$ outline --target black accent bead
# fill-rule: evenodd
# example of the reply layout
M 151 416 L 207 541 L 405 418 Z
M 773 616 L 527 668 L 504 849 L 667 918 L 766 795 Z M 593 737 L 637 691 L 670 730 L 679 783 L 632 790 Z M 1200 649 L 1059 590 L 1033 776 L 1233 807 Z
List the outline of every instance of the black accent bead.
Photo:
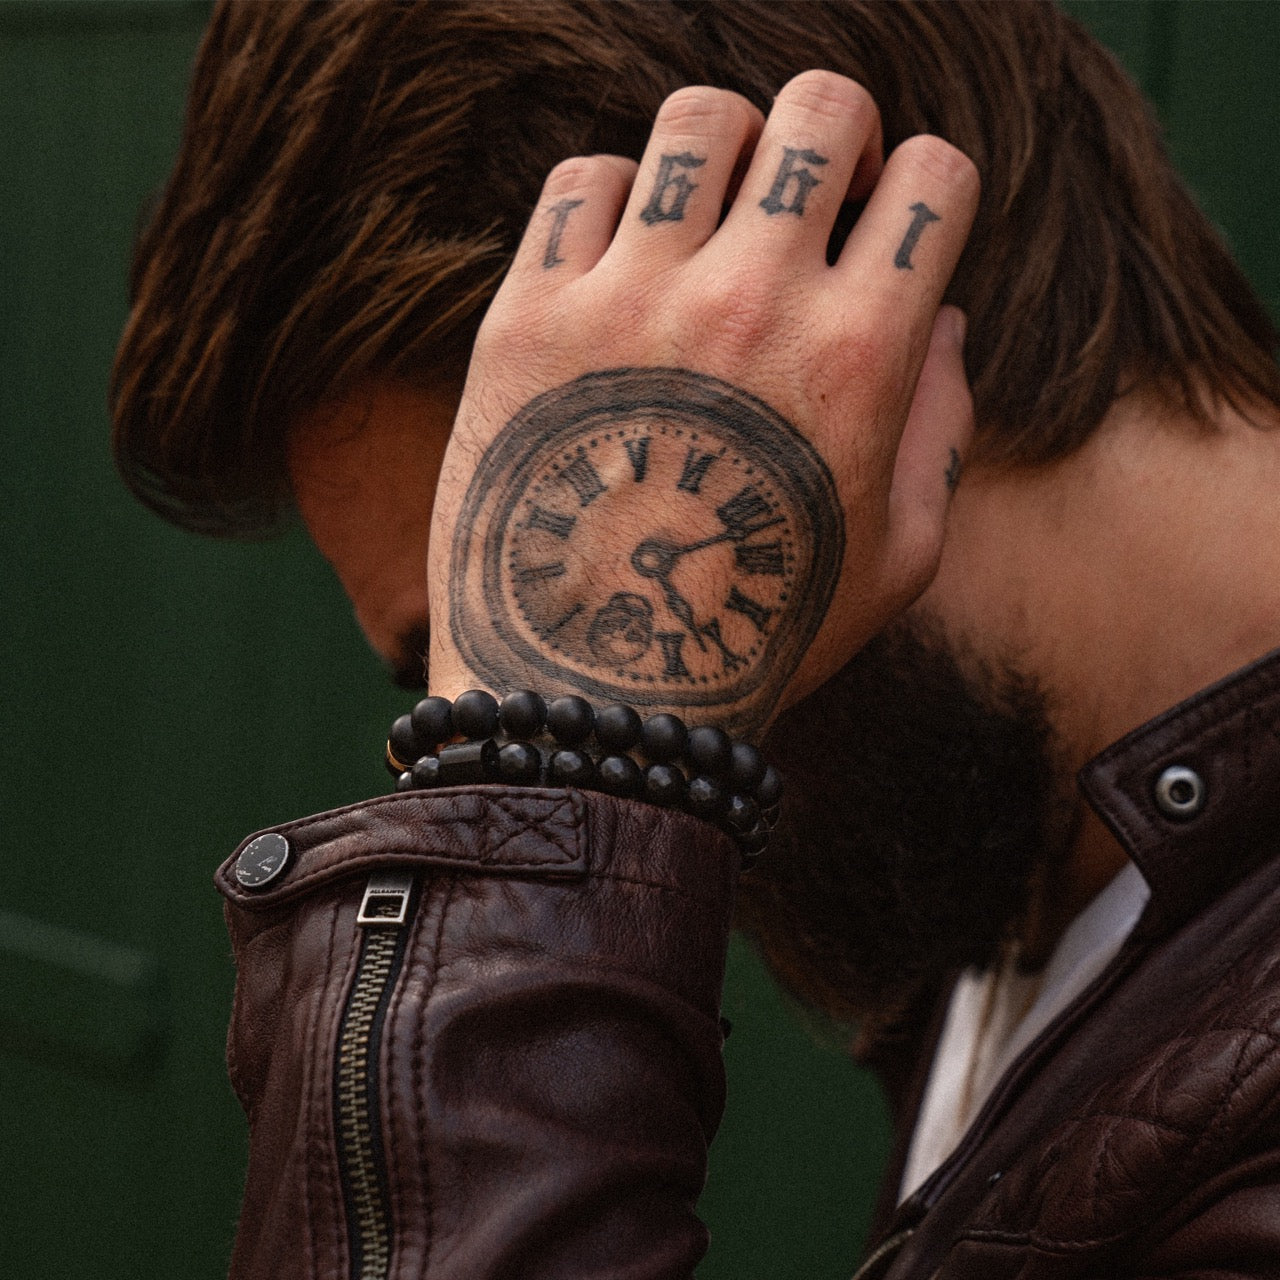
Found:
M 449 786 L 482 783 L 496 778 L 498 750 L 497 744 L 491 739 L 444 746 L 439 753 L 441 785 Z
M 414 785 L 412 777 L 410 772 L 407 771 L 400 774 L 396 781 L 395 788 L 396 792 L 405 792 L 413 789 Z
M 430 744 L 423 743 L 414 729 L 410 715 L 404 714 L 395 719 L 389 731 L 388 744 L 394 757 L 403 764 L 410 765 L 429 749 Z
M 754 800 L 736 793 L 729 796 L 723 812 L 723 820 L 733 834 L 743 834 L 752 830 L 762 821 L 759 807 Z
M 746 796 L 753 795 L 756 787 L 764 776 L 767 766 L 765 761 L 759 750 L 752 744 L 741 741 L 734 741 L 731 745 L 731 758 L 728 776 L 729 783 L 734 790 Z
M 584 752 L 571 749 L 558 750 L 553 754 L 549 763 L 548 773 L 549 781 L 557 785 L 585 788 L 593 785 L 595 781 L 595 767 L 591 757 Z
M 541 754 L 537 748 L 526 742 L 511 742 L 501 747 L 498 752 L 498 776 L 502 781 L 517 785 L 535 785 L 539 780 L 542 761 Z
M 768 765 L 761 780 L 757 785 L 754 792 L 755 798 L 763 809 L 769 809 L 779 804 L 783 791 L 783 781 L 781 773 L 772 765 Z
M 677 760 L 685 751 L 688 739 L 688 732 L 684 723 L 679 717 L 668 713 L 660 713 L 647 719 L 642 727 L 640 746 L 647 757 L 656 762 L 665 763 Z
M 699 726 L 689 731 L 686 753 L 692 764 L 703 773 L 718 777 L 727 773 L 732 759 L 732 739 L 722 730 L 713 726 Z
M 440 785 L 441 775 L 441 765 L 438 757 L 431 755 L 425 755 L 416 762 L 411 771 L 414 786 L 418 788 L 432 788 Z
M 688 809 L 695 816 L 707 819 L 714 819 L 718 817 L 722 809 L 724 801 L 724 789 L 716 779 L 705 776 L 697 776 L 688 783 L 687 799 Z
M 576 746 L 587 739 L 592 732 L 595 724 L 595 715 L 590 703 L 577 695 L 568 695 L 553 700 L 547 708 L 547 727 L 561 746 L 570 747 Z
M 437 696 L 430 696 L 419 701 L 414 707 L 411 713 L 412 724 L 419 738 L 428 749 L 433 749 L 452 738 L 454 734 L 452 718 L 452 704 L 448 699 Z
M 462 693 L 453 701 L 452 720 L 456 731 L 472 742 L 492 737 L 497 731 L 499 710 L 497 701 L 492 694 L 484 690 L 472 689 Z
M 597 739 L 602 747 L 615 752 L 625 752 L 636 746 L 640 739 L 643 727 L 641 717 L 634 709 L 624 704 L 612 704 L 603 708 L 597 713 L 595 730 Z
M 624 755 L 610 755 L 602 759 L 597 767 L 599 788 L 609 794 L 621 797 L 635 796 L 639 790 L 642 780 L 640 767 L 631 757 Z
M 644 771 L 643 798 L 653 804 L 671 807 L 681 804 L 685 795 L 685 777 L 678 767 L 663 763 L 656 763 L 648 766 Z
M 546 703 L 540 695 L 530 690 L 519 690 L 508 694 L 502 699 L 499 715 L 499 720 L 504 733 L 514 739 L 533 739 L 545 725 L 547 710 Z

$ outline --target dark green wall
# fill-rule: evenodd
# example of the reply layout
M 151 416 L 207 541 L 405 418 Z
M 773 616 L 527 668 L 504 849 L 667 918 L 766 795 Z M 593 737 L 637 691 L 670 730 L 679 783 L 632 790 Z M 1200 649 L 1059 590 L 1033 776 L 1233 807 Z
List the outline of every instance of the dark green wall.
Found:
M 4 1270 L 27 1277 L 211 1278 L 223 1274 L 237 1207 L 244 1144 L 242 1119 L 222 1073 L 222 1037 L 233 977 L 210 871 L 247 829 L 386 789 L 377 754 L 387 721 L 405 706 L 368 655 L 332 578 L 300 535 L 255 547 L 209 545 L 169 529 L 132 504 L 114 479 L 108 453 L 103 387 L 124 310 L 124 275 L 138 207 L 161 179 L 176 138 L 184 78 L 207 8 L 185 3 L 0 3 L 0 518 L 3 522 L 0 819 L 0 1249 Z M 732 1096 L 704 1205 L 716 1238 L 704 1278 L 840 1277 L 850 1272 L 887 1130 L 879 1098 L 835 1050 L 816 1050 L 743 952 L 735 949 L 725 1008 L 737 1027 L 728 1049 Z M 1280 61 L 1280 8 L 1258 3 L 1071 4 L 1119 51 L 1160 106 L 1176 156 L 1274 309 L 1280 311 L 1280 256 L 1274 251 L 1280 119 L 1270 81 Z

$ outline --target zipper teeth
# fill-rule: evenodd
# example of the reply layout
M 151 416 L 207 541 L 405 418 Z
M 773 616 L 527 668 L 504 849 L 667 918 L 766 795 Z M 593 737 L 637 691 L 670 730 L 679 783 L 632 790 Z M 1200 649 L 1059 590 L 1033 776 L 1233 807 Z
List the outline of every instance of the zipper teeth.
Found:
M 354 1257 L 351 1274 L 357 1280 L 383 1280 L 389 1270 L 390 1234 L 374 1148 L 374 1136 L 370 1102 L 370 1071 L 377 1067 L 369 1062 L 370 1040 L 376 1013 L 394 964 L 400 930 L 392 928 L 369 929 L 343 1022 L 338 1054 L 337 1109 L 340 1144 L 355 1218 L 352 1244 L 358 1243 L 358 1271 Z

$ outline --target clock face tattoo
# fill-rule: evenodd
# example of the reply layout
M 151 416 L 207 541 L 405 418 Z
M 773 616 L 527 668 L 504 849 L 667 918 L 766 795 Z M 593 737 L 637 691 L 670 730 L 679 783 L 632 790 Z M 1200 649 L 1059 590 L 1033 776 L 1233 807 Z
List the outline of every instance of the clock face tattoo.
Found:
M 579 692 L 594 699 L 651 707 L 718 707 L 717 722 L 743 732 L 763 723 L 812 640 L 829 605 L 843 556 L 843 517 L 830 474 L 813 448 L 767 404 L 720 380 L 680 369 L 638 368 L 592 373 L 536 398 L 517 414 L 487 450 L 467 492 L 455 539 L 450 587 L 452 636 L 470 667 L 498 691 L 535 683 L 543 693 Z

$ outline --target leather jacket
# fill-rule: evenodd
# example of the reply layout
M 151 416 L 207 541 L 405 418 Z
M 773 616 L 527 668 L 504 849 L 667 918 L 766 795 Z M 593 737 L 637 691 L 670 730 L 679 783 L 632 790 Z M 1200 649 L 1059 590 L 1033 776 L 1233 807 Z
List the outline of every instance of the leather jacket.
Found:
M 723 1100 L 719 996 L 739 858 L 721 834 L 686 816 L 586 792 L 488 787 L 395 795 L 272 829 L 288 842 L 287 862 L 257 874 L 250 840 L 217 872 L 239 969 L 228 1064 L 250 1124 L 250 1165 L 231 1275 L 243 1280 L 354 1276 L 456 1280 L 690 1277 L 708 1242 L 694 1211 Z M 1146 912 L 1118 956 L 1011 1066 L 954 1154 L 888 1218 L 859 1276 L 896 1279 L 1280 1276 L 1280 654 L 1271 656 L 1140 728 L 1091 762 L 1079 776 L 1083 793 L 1132 857 L 1153 891 Z M 1171 816 L 1156 797 L 1170 766 L 1193 770 L 1202 794 Z M 933 1045 L 925 1040 L 902 1129 L 909 1136 Z

